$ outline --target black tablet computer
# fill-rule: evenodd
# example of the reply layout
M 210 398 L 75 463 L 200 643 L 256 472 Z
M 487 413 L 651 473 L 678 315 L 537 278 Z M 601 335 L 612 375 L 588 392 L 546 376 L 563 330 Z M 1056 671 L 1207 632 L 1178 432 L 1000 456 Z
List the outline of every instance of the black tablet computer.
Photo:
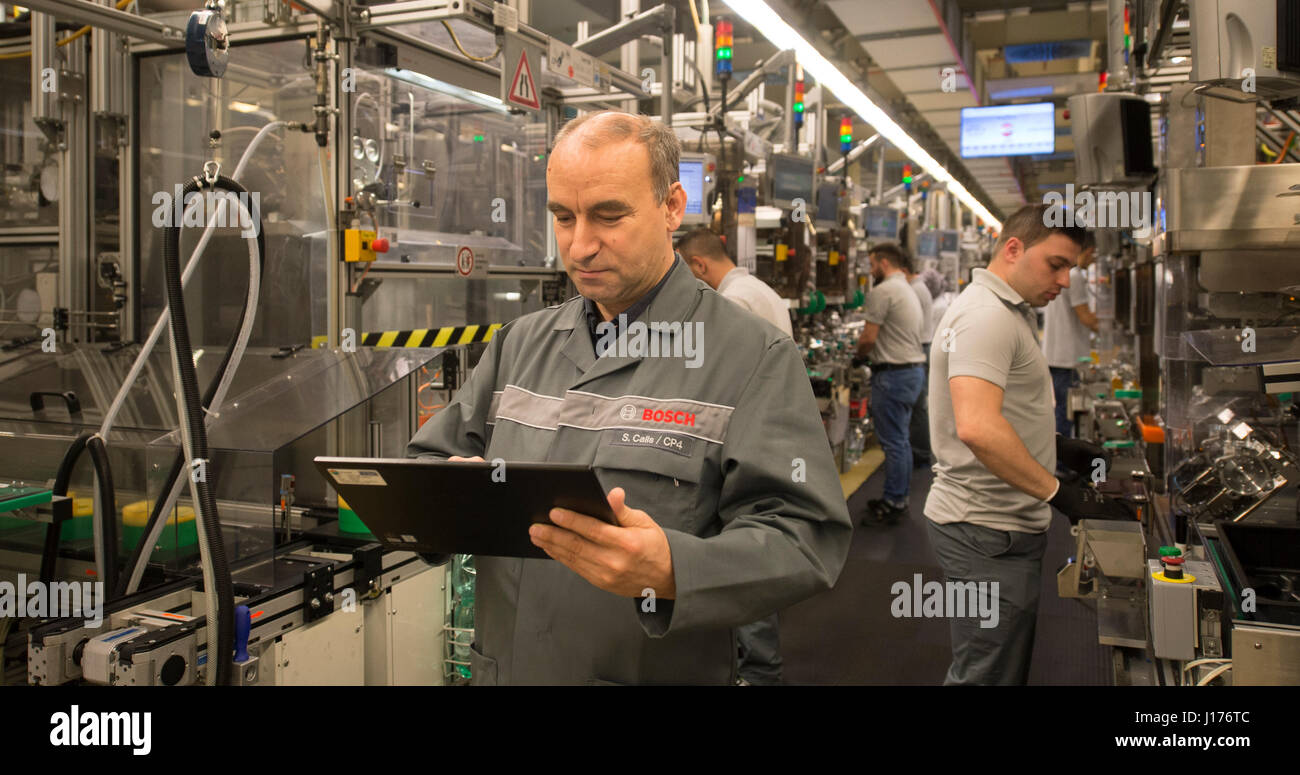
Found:
M 588 466 L 535 463 L 448 462 L 443 460 L 318 457 L 313 460 L 323 476 L 336 489 L 380 542 L 392 549 L 439 554 L 457 553 L 526 558 L 548 558 L 544 551 L 532 543 L 528 530 L 533 523 L 549 523 L 549 509 L 560 507 L 616 523 L 595 472 Z

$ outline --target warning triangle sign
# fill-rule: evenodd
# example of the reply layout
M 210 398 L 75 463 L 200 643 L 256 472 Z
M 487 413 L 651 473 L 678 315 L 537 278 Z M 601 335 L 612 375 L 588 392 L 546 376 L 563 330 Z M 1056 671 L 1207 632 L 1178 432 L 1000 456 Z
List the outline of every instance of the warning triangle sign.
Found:
M 526 49 L 521 49 L 520 56 L 507 97 L 509 102 L 516 103 L 537 110 L 541 108 L 534 79 L 529 62 Z

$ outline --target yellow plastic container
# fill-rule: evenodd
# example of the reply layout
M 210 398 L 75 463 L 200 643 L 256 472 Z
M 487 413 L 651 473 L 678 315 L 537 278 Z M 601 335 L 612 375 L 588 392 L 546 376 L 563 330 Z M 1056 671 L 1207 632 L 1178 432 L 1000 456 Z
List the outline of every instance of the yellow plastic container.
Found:
M 193 508 L 189 506 L 179 506 L 167 521 L 167 525 L 154 549 L 163 551 L 197 545 L 197 525 Z M 128 549 L 134 549 L 142 539 L 149 515 L 155 503 L 149 501 L 137 501 L 126 506 L 123 510 L 123 524 L 122 537 L 124 546 Z

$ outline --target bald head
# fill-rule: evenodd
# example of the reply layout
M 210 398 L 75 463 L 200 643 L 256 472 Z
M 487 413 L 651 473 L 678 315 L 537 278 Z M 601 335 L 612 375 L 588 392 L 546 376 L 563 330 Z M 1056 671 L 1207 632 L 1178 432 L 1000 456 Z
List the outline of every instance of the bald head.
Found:
M 673 184 L 678 182 L 680 143 L 670 127 L 645 115 L 637 115 L 616 111 L 605 110 L 583 115 L 568 122 L 556 135 L 552 155 L 595 150 L 609 145 L 632 141 L 644 147 L 649 161 L 649 169 L 640 174 L 648 173 L 653 197 L 656 202 L 665 202 Z

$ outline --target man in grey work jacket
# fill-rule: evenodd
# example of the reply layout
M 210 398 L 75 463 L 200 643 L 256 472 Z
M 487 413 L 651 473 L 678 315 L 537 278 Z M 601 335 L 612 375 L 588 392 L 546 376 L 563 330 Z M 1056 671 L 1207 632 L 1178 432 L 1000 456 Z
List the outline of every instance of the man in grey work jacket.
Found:
M 805 368 L 793 342 L 750 313 L 739 310 L 695 278 L 672 251 L 671 238 L 683 215 L 687 195 L 677 179 L 679 144 L 670 129 L 645 117 L 605 111 L 570 122 L 557 136 L 546 174 L 558 249 L 581 298 L 515 319 L 497 332 L 470 378 L 450 405 L 426 423 L 408 445 L 408 455 L 457 458 L 489 457 L 511 460 L 593 465 L 619 525 L 563 510 L 552 510 L 553 525 L 533 525 L 532 540 L 555 560 L 478 557 L 475 642 L 470 656 L 474 683 L 729 683 L 735 681 L 734 629 L 831 587 L 849 550 L 851 524 Z M 642 355 L 646 327 L 672 327 L 675 335 L 651 358 Z

